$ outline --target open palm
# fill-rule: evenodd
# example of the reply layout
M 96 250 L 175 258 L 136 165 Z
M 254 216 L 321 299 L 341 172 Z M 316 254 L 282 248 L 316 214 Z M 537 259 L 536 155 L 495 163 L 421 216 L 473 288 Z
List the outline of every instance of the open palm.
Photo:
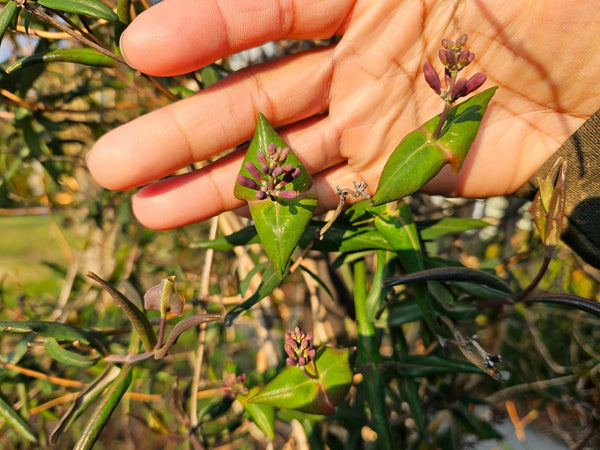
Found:
M 324 38 L 337 34 L 343 36 L 337 45 L 290 56 L 240 71 L 205 91 L 139 118 L 101 137 L 88 156 L 88 166 L 97 180 L 109 189 L 126 189 L 151 183 L 189 164 L 211 158 L 251 138 L 259 111 L 265 115 L 313 173 L 322 208 L 336 205 L 335 186 L 351 186 L 353 181 L 366 181 L 373 194 L 386 159 L 403 136 L 442 110 L 443 103 L 422 79 L 422 64 L 429 60 L 442 72 L 436 55 L 442 38 L 455 39 L 466 32 L 469 36 L 467 47 L 478 56 L 465 71 L 466 77 L 482 70 L 489 77 L 484 87 L 499 86 L 466 162 L 457 177 L 445 169 L 424 188 L 431 193 L 479 197 L 511 193 L 523 184 L 578 126 L 598 108 L 600 57 L 596 41 L 600 17 L 593 2 L 512 0 L 503 2 L 500 9 L 490 1 L 356 0 L 287 1 L 279 0 L 165 0 L 138 17 L 123 35 L 122 48 L 130 65 L 150 75 L 174 75 L 198 69 L 222 57 L 272 40 Z M 243 148 L 191 174 L 174 177 L 143 187 L 132 200 L 138 220 L 151 228 L 168 228 L 199 221 L 241 205 L 233 196 L 233 187 L 243 154 Z

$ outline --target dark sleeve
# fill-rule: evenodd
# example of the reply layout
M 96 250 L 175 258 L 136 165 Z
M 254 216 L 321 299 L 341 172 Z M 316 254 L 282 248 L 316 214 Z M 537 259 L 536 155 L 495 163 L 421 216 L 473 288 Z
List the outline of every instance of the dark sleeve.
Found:
M 561 156 L 567 161 L 566 206 L 565 210 L 568 221 L 568 225 L 563 232 L 562 239 L 567 244 L 587 262 L 595 267 L 600 269 L 600 109 L 584 123 L 552 156 L 538 171 L 532 178 L 514 194 L 520 197 L 532 198 L 537 189 L 537 178 L 543 178 L 550 169 L 557 158 Z

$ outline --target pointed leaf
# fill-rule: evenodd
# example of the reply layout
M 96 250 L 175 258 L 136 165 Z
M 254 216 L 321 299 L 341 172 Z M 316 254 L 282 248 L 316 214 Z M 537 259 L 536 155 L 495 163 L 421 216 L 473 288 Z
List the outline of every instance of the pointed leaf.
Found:
M 56 49 L 45 52 L 32 55 L 18 60 L 6 68 L 6 73 L 11 73 L 23 68 L 36 64 L 42 63 L 59 62 L 66 62 L 92 66 L 105 67 L 112 67 L 116 65 L 116 61 L 110 57 L 90 48 L 69 48 L 65 49 Z
M 108 353 L 106 349 L 104 336 L 95 330 L 79 328 L 71 325 L 56 322 L 44 321 L 0 321 L 0 331 L 5 332 L 16 332 L 27 333 L 32 332 L 47 337 L 62 340 L 74 341 L 78 340 L 85 344 L 90 345 L 104 355 Z
M 85 390 L 80 393 L 72 405 L 62 418 L 50 436 L 50 443 L 55 445 L 60 437 L 71 425 L 74 421 L 84 413 L 87 409 L 104 391 L 117 377 L 120 372 L 120 368 L 116 366 L 112 365 L 104 370 L 91 384 L 87 386 Z
M 441 136 L 436 141 L 432 138 L 439 116 L 433 118 L 406 136 L 395 149 L 385 165 L 375 194 L 372 200 L 372 204 L 377 205 L 400 199 L 415 192 L 437 174 L 444 164 L 450 163 L 454 173 L 458 172 L 475 138 L 487 106 L 496 88 L 492 88 L 470 98 L 464 102 L 452 108 L 443 127 Z
M 118 21 L 118 16 L 112 9 L 97 0 L 38 0 L 38 3 L 46 7 L 61 11 L 67 12 L 75 14 L 80 14 L 100 19 L 104 19 L 110 22 L 114 22 Z
M 500 278 L 486 271 L 464 267 L 440 267 L 402 275 L 394 278 L 389 279 L 384 282 L 384 287 L 391 287 L 396 285 L 414 282 L 435 280 L 439 281 L 460 282 L 469 282 L 487 286 L 501 292 L 505 296 L 511 293 L 510 287 Z
M 315 195 L 300 195 L 294 199 L 279 199 L 278 201 L 264 200 L 249 201 L 250 212 L 254 220 L 257 231 L 266 253 L 275 268 L 279 278 L 283 280 L 283 275 L 291 263 L 290 258 L 307 226 L 317 206 L 318 200 Z
M 55 360 L 61 363 L 81 368 L 86 368 L 95 365 L 99 358 L 89 357 L 63 348 L 55 339 L 51 338 L 46 341 L 44 348 L 47 354 Z
M 147 351 L 152 351 L 156 345 L 157 339 L 153 328 L 143 312 L 123 294 L 93 272 L 89 272 L 87 275 L 102 286 L 111 296 L 115 302 L 124 312 L 139 335 Z
M 231 326 L 236 318 L 241 314 L 249 309 L 272 292 L 276 288 L 281 284 L 281 280 L 278 275 L 277 275 L 273 266 L 269 265 L 263 274 L 263 279 L 256 292 L 245 301 L 231 309 L 224 318 L 224 322 L 227 327 Z
M 24 440 L 31 443 L 37 442 L 37 437 L 29 425 L 0 394 L 0 417 L 10 426 L 12 430 Z
M 92 448 L 114 410 L 132 382 L 132 368 L 129 366 L 123 366 L 117 378 L 113 383 L 94 412 L 91 416 L 74 448 L 76 450 L 88 450 Z
M 20 8 L 18 7 L 17 3 L 13 1 L 9 1 L 3 6 L 0 12 L 0 43 L 4 35 L 7 30 L 15 17 L 18 13 Z
M 338 349 L 326 347 L 322 347 L 317 350 L 315 361 L 317 372 L 316 378 L 308 377 L 300 367 L 288 367 L 281 372 L 259 392 L 249 399 L 249 403 L 257 403 L 301 411 L 314 414 L 333 414 L 337 405 L 343 401 L 352 383 L 354 352 L 348 349 Z
M 416 223 L 422 239 L 425 240 L 431 240 L 444 235 L 455 233 L 460 233 L 469 230 L 488 227 L 490 224 L 482 220 L 470 218 L 464 218 L 446 217 L 439 220 L 421 221 Z
M 276 147 L 281 148 L 289 147 L 287 144 L 271 126 L 266 119 L 264 115 L 259 113 L 258 120 L 254 136 L 246 154 L 241 168 L 239 174 L 248 177 L 253 177 L 246 167 L 246 162 L 253 163 L 255 167 L 260 168 L 262 163 L 258 160 L 258 152 L 267 155 L 267 147 L 273 143 Z M 312 177 L 299 159 L 291 149 L 284 163 L 291 165 L 300 169 L 300 174 L 290 183 L 286 187 L 286 189 L 291 188 L 301 193 L 309 189 L 312 185 Z M 236 183 L 234 190 L 235 197 L 242 200 L 256 200 L 256 191 Z
M 245 411 L 249 417 L 269 439 L 273 439 L 275 436 L 275 411 L 273 406 L 248 402 L 248 399 L 261 390 L 258 386 L 249 391 L 247 395 L 238 395 L 237 399 L 243 406 Z

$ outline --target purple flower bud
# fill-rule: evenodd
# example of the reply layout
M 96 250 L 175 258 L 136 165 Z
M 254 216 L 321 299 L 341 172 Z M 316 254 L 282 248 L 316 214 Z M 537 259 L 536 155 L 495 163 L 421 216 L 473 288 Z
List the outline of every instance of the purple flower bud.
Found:
M 459 67 L 462 68 L 466 67 L 468 65 L 474 60 L 475 54 L 467 50 L 463 50 L 459 55 L 457 62 Z
M 297 364 L 294 358 L 290 357 L 289 356 L 286 360 L 287 365 L 292 366 L 292 367 L 297 365 Z
M 262 164 L 261 167 L 261 171 L 265 174 L 269 175 L 271 171 L 270 167 L 266 164 Z
M 440 49 L 438 53 L 439 58 L 443 65 L 446 66 L 448 65 L 447 52 L 445 49 Z
M 454 46 L 454 42 L 452 40 L 446 39 L 442 39 L 441 44 L 443 48 L 447 49 L 451 47 Z
M 300 174 L 300 168 L 296 167 L 294 168 L 293 168 L 291 172 L 288 173 L 291 175 L 292 179 L 296 179 Z
M 257 153 L 257 157 L 260 163 L 263 164 L 267 164 L 267 160 L 265 155 L 263 152 L 259 151 Z
M 463 34 L 462 36 L 457 39 L 456 44 L 455 42 L 456 47 L 461 48 L 465 45 L 466 45 L 468 39 L 468 35 L 467 34 Z
M 279 166 L 277 166 L 273 169 L 272 174 L 272 176 L 276 178 L 282 175 L 284 172 L 283 168 Z
M 262 174 L 260 172 L 252 162 L 248 161 L 244 164 L 249 173 L 258 181 L 262 180 L 263 178 Z
M 288 356 L 293 358 L 295 355 L 295 353 L 291 345 L 290 344 L 286 344 L 285 343 L 284 348 L 285 351 Z
M 460 78 L 456 80 L 454 87 L 452 91 L 451 96 L 452 101 L 456 100 L 457 99 L 466 95 L 466 90 L 467 92 L 466 86 L 467 82 L 466 78 Z
M 293 166 L 290 164 L 286 164 L 282 166 L 282 170 L 287 173 L 291 172 L 293 170 Z
M 424 75 L 426 81 L 431 88 L 439 95 L 441 91 L 441 82 L 439 76 L 435 70 L 430 62 L 426 62 L 423 67 Z
M 487 78 L 485 74 L 481 72 L 479 72 L 469 78 L 466 84 L 466 91 L 465 95 L 467 95 L 472 92 L 473 92 L 483 85 Z
M 456 54 L 454 50 L 452 49 L 447 49 L 446 52 L 446 58 L 448 63 L 447 63 L 449 67 L 454 67 L 456 64 Z
M 267 149 L 268 155 L 272 156 L 273 155 L 276 153 L 276 146 L 274 143 L 270 143 L 267 147 Z
M 283 190 L 278 192 L 278 197 L 286 199 L 291 199 L 289 200 L 296 198 L 298 194 L 295 190 L 291 189 L 287 190 Z
M 290 152 L 290 148 L 288 147 L 286 147 L 282 149 L 279 156 L 279 161 L 284 162 L 289 154 Z
M 242 175 L 238 175 L 236 179 L 237 183 L 245 187 L 256 190 L 260 190 L 260 186 L 253 180 L 252 179 Z
M 307 364 L 307 360 L 302 356 L 299 356 L 298 359 L 297 363 L 299 367 L 302 367 L 306 365 Z
M 264 191 L 257 191 L 255 195 L 258 200 L 262 200 L 266 199 L 267 195 Z

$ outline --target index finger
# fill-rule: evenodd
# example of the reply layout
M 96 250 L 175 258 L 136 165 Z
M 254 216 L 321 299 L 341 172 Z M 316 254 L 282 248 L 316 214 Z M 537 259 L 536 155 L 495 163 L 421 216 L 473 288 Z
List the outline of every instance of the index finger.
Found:
M 287 0 L 166 0 L 141 13 L 123 33 L 121 40 L 121 50 L 131 66 L 145 73 L 156 76 L 168 76 L 186 73 L 203 67 L 223 57 L 272 41 L 286 38 L 299 39 L 330 37 L 341 30 L 354 0 L 323 0 L 317 1 Z

